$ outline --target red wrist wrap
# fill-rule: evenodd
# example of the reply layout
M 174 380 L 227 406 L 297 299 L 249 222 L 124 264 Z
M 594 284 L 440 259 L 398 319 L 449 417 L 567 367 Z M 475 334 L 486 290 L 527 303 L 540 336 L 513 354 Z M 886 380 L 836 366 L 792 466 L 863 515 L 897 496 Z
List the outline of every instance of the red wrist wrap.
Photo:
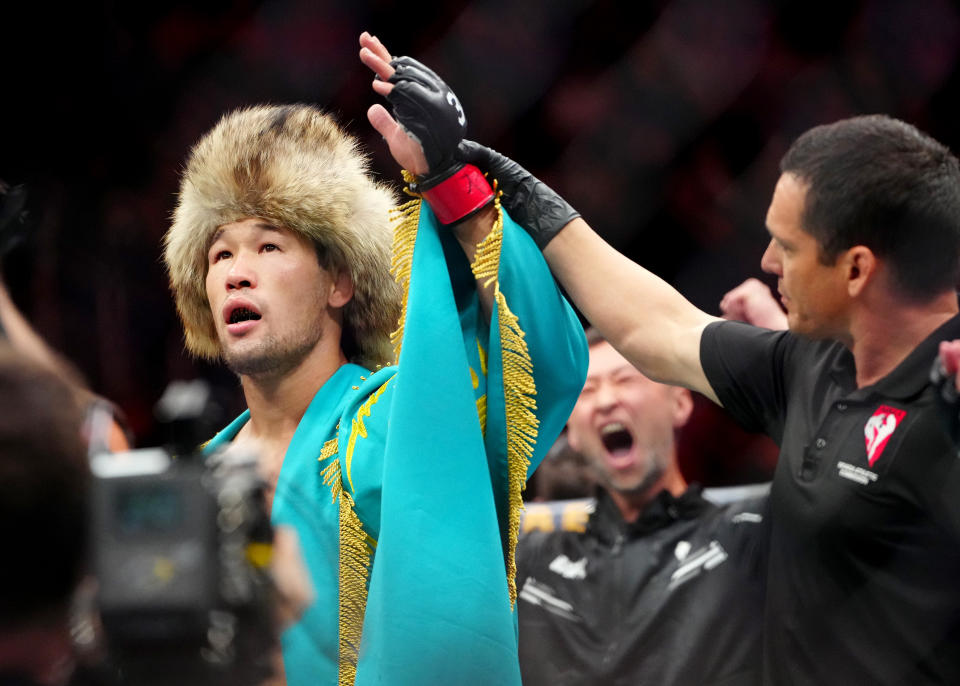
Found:
M 486 205 L 493 199 L 494 193 L 490 185 L 480 170 L 472 164 L 467 164 L 454 174 L 437 185 L 421 193 L 442 225 L 451 224 L 465 217 Z

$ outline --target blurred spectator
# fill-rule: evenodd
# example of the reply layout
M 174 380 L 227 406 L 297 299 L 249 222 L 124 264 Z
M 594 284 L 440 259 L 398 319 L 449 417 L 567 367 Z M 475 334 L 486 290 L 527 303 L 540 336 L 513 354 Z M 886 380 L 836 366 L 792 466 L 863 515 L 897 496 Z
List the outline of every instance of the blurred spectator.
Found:
M 70 601 L 81 579 L 87 543 L 87 506 L 90 482 L 85 443 L 81 436 L 82 413 L 70 386 L 50 370 L 5 343 L 0 345 L 0 537 L 7 551 L 0 569 L 0 684 L 34 684 L 48 686 L 65 683 L 73 670 L 74 660 L 69 628 Z
M 130 449 L 134 442 L 120 407 L 89 390 L 80 373 L 72 363 L 51 348 L 31 326 L 13 302 L 0 276 L 0 337 L 33 362 L 54 374 L 64 381 L 69 393 L 84 413 L 83 433 L 88 442 L 91 453 L 106 451 L 118 452 Z
M 26 189 L 22 186 L 11 187 L 0 179 L 0 338 L 34 362 L 66 382 L 72 398 L 83 410 L 86 416 L 84 431 L 92 452 L 128 450 L 132 444 L 132 438 L 120 408 L 90 391 L 78 369 L 64 357 L 52 349 L 34 329 L 16 306 L 8 291 L 3 276 L 2 261 L 10 250 L 25 239 L 33 226 L 27 207 Z
M 585 526 L 568 512 L 563 514 L 563 530 L 530 531 L 522 536 L 517 548 L 521 669 L 525 685 L 608 684 L 630 683 L 676 685 L 723 683 L 729 685 L 759 683 L 760 663 L 759 633 L 763 583 L 758 571 L 763 548 L 765 496 L 717 506 L 704 498 L 698 485 L 687 485 L 677 463 L 676 431 L 687 423 L 694 403 L 688 390 L 659 384 L 645 377 L 593 331 L 589 331 L 590 363 L 586 384 L 567 425 L 568 447 L 584 454 L 598 480 L 595 508 Z M 555 495 L 556 476 L 550 472 L 546 485 L 538 485 L 538 493 Z

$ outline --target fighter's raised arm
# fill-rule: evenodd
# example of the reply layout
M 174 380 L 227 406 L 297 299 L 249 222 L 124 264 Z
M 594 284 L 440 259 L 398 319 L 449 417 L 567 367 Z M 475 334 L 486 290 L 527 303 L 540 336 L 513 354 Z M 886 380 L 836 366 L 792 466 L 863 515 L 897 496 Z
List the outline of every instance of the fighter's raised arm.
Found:
M 371 106 L 368 119 L 387 142 L 414 199 L 400 206 L 394 228 L 394 271 L 404 292 L 396 380 L 392 386 L 391 414 L 384 421 L 383 509 L 363 627 L 365 645 L 358 653 L 358 673 L 365 672 L 365 683 L 521 684 L 516 628 L 515 551 L 525 482 L 562 430 L 586 377 L 587 348 L 580 320 L 563 297 L 538 247 L 502 206 L 479 168 L 456 157 L 468 121 L 455 97 L 436 74 L 411 58 L 392 56 L 378 39 L 364 32 L 360 39 L 360 58 L 377 76 L 372 89 L 388 106 Z M 402 435 L 410 438 L 402 451 L 393 447 Z
M 424 149 L 420 143 L 407 135 L 407 131 L 399 125 L 381 104 L 373 104 L 368 110 L 368 117 L 372 125 L 385 139 L 395 160 L 409 171 L 417 175 L 427 174 L 429 167 Z M 395 86 L 387 80 L 394 74 L 395 70 L 390 64 L 392 57 L 380 40 L 367 32 L 363 32 L 360 37 L 360 60 L 373 71 L 377 78 L 372 84 L 373 90 L 382 96 L 387 97 Z
M 553 272 L 586 317 L 620 351 L 651 378 L 697 390 L 717 400 L 700 366 L 699 349 L 700 334 L 707 324 L 716 319 L 693 306 L 669 284 L 625 257 L 604 241 L 559 195 L 513 161 L 470 141 L 461 142 L 456 157 L 476 165 L 498 182 L 503 204 L 518 223 L 524 227 L 542 249 Z M 373 105 L 367 114 L 372 124 L 386 140 L 397 161 L 405 165 L 419 164 L 425 158 L 410 154 L 407 132 L 422 139 L 440 139 L 448 146 L 457 131 L 456 122 L 463 112 L 451 90 L 431 72 L 445 92 L 412 91 L 408 95 L 414 106 L 395 108 L 396 122 L 382 106 Z M 379 78 L 372 86 L 381 95 L 388 96 L 395 85 L 386 81 L 394 75 L 390 54 L 377 39 L 366 34 L 361 37 L 361 59 Z M 426 106 L 441 94 L 455 104 L 447 111 Z M 424 68 L 416 62 L 412 69 Z
M 466 132 L 466 119 L 457 100 L 447 101 L 446 94 L 423 86 L 431 82 L 444 83 L 438 77 L 421 65 L 412 66 L 407 58 L 399 58 L 407 75 L 415 78 L 401 78 L 403 97 L 389 98 L 397 84 L 390 82 L 396 71 L 393 63 L 394 59 L 380 40 L 367 32 L 360 35 L 360 59 L 377 77 L 372 86 L 375 92 L 391 101 L 398 114 L 408 112 L 412 101 L 424 105 L 418 114 L 423 121 L 420 126 L 402 125 L 395 120 L 382 104 L 374 104 L 368 110 L 368 118 L 372 126 L 384 137 L 395 160 L 402 168 L 415 175 L 422 187 L 437 186 L 465 165 L 456 157 L 457 147 Z M 464 220 L 457 219 L 452 230 L 470 260 L 474 260 L 476 246 L 489 232 L 494 219 L 492 208 L 485 204 L 493 197 L 477 194 L 467 196 L 468 205 L 462 209 L 469 216 Z M 410 73 L 422 68 L 424 79 Z M 441 223 L 448 223 L 441 215 Z

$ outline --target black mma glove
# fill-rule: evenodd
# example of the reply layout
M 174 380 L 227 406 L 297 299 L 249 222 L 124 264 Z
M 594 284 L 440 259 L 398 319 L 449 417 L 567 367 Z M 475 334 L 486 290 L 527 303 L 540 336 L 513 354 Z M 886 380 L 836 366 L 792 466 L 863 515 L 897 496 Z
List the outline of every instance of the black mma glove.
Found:
M 441 78 L 423 64 L 409 57 L 398 57 L 389 62 L 396 72 L 387 80 L 395 86 L 387 96 L 387 101 L 392 107 L 394 117 L 409 135 L 420 143 L 429 167 L 428 173 L 411 185 L 411 189 L 422 194 L 442 224 L 450 224 L 463 220 L 483 208 L 493 200 L 494 194 L 481 172 L 471 164 L 467 164 L 455 155 L 466 130 L 466 117 L 458 99 Z
M 501 202 L 514 220 L 528 232 L 542 250 L 565 225 L 581 215 L 556 192 L 514 161 L 491 149 L 469 140 L 463 140 L 458 147 L 458 158 L 476 165 L 498 183 L 498 190 L 503 193 Z
M 392 107 L 394 117 L 409 135 L 420 143 L 429 166 L 428 174 L 418 182 L 419 190 L 424 190 L 450 176 L 463 166 L 463 162 L 455 158 L 456 148 L 466 133 L 466 116 L 456 96 L 439 76 L 427 67 L 413 58 L 404 56 L 393 59 L 390 63 L 396 72 L 387 80 L 395 86 L 386 98 Z

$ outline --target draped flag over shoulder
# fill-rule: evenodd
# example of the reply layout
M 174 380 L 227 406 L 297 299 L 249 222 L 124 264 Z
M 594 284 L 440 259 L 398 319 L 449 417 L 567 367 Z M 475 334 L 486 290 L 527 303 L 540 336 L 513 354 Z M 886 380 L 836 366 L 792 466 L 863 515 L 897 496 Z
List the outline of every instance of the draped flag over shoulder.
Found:
M 535 246 L 504 212 L 488 238 L 480 244 L 473 271 L 479 279 L 490 278 L 495 291 L 495 305 L 488 327 L 477 306 L 462 306 L 477 286 L 451 234 L 439 225 L 427 206 L 417 201 L 404 209 L 407 225 L 399 227 L 395 248 L 395 270 L 406 291 L 404 318 L 397 340 L 399 356 L 384 455 L 380 528 L 370 582 L 355 684 L 421 685 L 430 683 L 519 685 L 513 579 L 513 555 L 523 486 L 531 463 L 536 464 L 560 431 L 584 381 L 586 349 L 578 321 L 559 293 Z M 543 404 L 536 365 L 526 345 L 523 318 L 514 312 L 530 312 L 541 338 L 544 358 L 557 351 L 558 365 L 547 385 L 558 396 Z M 514 297 L 501 279 L 504 260 L 516 241 L 525 242 L 517 251 L 517 260 L 540 262 L 534 270 L 516 265 L 519 286 Z M 486 376 L 486 398 L 478 398 L 477 376 Z M 465 268 L 456 270 L 457 252 Z M 538 405 L 550 407 L 545 417 Z

